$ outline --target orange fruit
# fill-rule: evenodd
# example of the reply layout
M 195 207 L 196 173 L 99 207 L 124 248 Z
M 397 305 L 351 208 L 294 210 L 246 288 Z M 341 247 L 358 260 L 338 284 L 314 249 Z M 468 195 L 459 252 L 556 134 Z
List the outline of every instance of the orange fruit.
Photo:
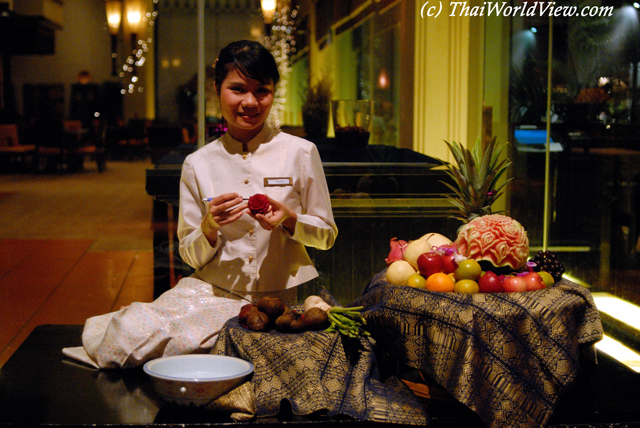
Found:
M 455 284 L 451 277 L 445 273 L 439 272 L 431 275 L 426 279 L 425 286 L 426 290 L 435 291 L 450 292 L 454 291 Z

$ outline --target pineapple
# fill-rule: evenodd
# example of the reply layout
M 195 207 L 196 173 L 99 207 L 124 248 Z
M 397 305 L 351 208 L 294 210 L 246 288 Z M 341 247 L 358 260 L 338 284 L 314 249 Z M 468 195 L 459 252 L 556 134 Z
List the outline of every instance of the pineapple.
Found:
M 496 144 L 496 137 L 494 137 L 487 146 L 486 151 L 482 152 L 482 145 L 479 138 L 471 151 L 454 141 L 450 143 L 445 140 L 458 166 L 443 162 L 447 169 L 447 173 L 454 181 L 456 186 L 444 182 L 457 196 L 448 198 L 456 208 L 452 213 L 452 217 L 456 218 L 465 223 L 469 222 L 475 217 L 492 213 L 491 206 L 501 194 L 503 189 L 510 180 L 508 180 L 496 188 L 499 179 L 505 172 L 511 163 L 508 159 L 499 160 L 500 155 L 506 146 L 506 143 Z
M 445 164 L 448 174 L 454 181 L 456 186 L 444 182 L 456 195 L 448 198 L 455 207 L 452 216 L 464 222 L 459 230 L 455 243 L 458 253 L 481 263 L 484 269 L 502 273 L 521 269 L 527 262 L 529 250 L 529 241 L 525 230 L 520 223 L 508 216 L 492 213 L 491 206 L 502 193 L 510 178 L 498 186 L 498 181 L 511 163 L 508 159 L 500 160 L 500 156 L 507 143 L 497 144 L 494 136 L 483 153 L 479 139 L 471 151 L 455 142 L 449 143 L 445 141 L 452 153 L 457 165 Z

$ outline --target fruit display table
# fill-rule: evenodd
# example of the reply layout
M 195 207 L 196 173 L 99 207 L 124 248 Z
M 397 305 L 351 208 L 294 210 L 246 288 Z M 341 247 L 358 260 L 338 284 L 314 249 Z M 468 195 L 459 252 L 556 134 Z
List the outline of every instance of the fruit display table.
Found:
M 564 279 L 550 287 L 534 291 L 506 293 L 475 293 L 436 292 L 387 284 L 384 271 L 374 277 L 362 298 L 351 304 L 364 307 L 369 330 L 388 359 L 424 372 L 458 400 L 477 413 L 488 427 L 513 426 L 544 426 L 553 413 L 558 400 L 575 379 L 582 363 L 595 360 L 594 343 L 602 339 L 603 333 L 599 315 L 588 289 Z
M 255 367 L 249 391 L 233 392 L 227 396 L 225 401 L 233 398 L 233 403 L 250 401 L 252 406 L 234 406 L 234 411 L 261 417 L 279 415 L 283 407 L 290 407 L 295 415 L 322 415 L 326 418 L 337 419 L 347 417 L 362 421 L 381 422 L 391 422 L 402 425 L 424 426 L 427 422 L 424 408 L 418 398 L 395 376 L 382 376 L 371 342 L 365 337 L 346 337 L 333 332 L 319 331 L 306 331 L 299 333 L 280 333 L 275 330 L 260 332 L 243 327 L 236 317 L 227 322 L 221 331 L 211 353 L 232 356 L 249 360 Z M 251 401 L 239 398 L 251 396 Z

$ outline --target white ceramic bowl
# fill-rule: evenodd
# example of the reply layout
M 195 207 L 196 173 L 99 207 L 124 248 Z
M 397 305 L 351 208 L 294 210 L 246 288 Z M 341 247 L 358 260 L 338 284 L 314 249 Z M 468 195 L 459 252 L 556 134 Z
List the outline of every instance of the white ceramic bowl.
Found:
M 220 355 L 199 354 L 164 357 L 150 361 L 145 364 L 143 369 L 151 378 L 154 389 L 165 400 L 179 405 L 200 407 L 207 405 L 217 398 L 237 387 L 241 384 L 250 376 L 254 369 L 253 364 L 238 358 Z

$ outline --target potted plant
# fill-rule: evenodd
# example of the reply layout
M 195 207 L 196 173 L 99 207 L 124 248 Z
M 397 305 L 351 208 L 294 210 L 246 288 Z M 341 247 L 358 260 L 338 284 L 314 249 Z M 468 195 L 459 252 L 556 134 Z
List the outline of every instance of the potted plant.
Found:
M 324 75 L 304 89 L 302 96 L 303 101 L 302 110 L 302 115 L 304 130 L 307 138 L 322 138 L 326 137 L 328 128 L 330 107 L 330 102 L 332 95 L 331 83 L 329 78 Z

